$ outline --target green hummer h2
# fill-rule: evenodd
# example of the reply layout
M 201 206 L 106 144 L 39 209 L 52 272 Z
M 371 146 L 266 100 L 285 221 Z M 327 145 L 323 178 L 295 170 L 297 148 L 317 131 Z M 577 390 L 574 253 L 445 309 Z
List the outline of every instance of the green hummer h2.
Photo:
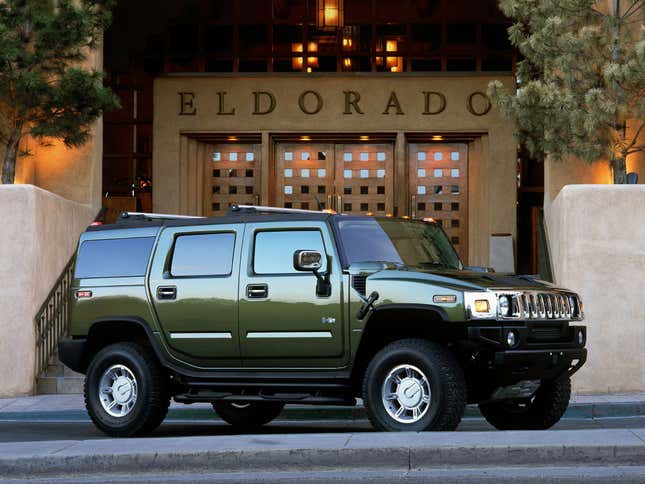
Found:
M 286 403 L 352 405 L 361 397 L 374 428 L 391 431 L 455 430 L 468 403 L 477 403 L 486 420 L 499 429 L 546 429 L 556 423 L 567 409 L 571 389 L 570 376 L 586 362 L 586 328 L 569 322 L 583 320 L 582 302 L 574 293 L 525 276 L 510 277 L 463 266 L 440 225 L 431 221 L 337 215 L 330 213 L 234 205 L 226 217 L 210 218 L 124 214 L 116 224 L 91 227 L 80 237 L 72 292 L 70 338 L 59 343 L 60 360 L 73 370 L 86 374 L 85 401 L 90 417 L 101 430 L 116 437 L 150 433 L 164 420 L 171 398 L 182 403 L 211 402 L 218 415 L 231 424 L 247 428 L 262 425 L 277 417 Z

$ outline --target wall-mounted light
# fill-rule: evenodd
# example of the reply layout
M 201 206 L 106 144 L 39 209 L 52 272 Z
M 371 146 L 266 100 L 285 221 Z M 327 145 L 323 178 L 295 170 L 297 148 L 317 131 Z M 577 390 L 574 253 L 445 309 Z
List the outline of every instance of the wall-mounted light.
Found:
M 325 30 L 333 30 L 343 26 L 344 24 L 344 0 L 317 0 L 317 9 L 316 24 L 317 28 Z
M 351 58 L 344 58 L 343 61 L 343 66 L 344 70 L 351 70 L 352 65 L 352 61 Z
M 358 138 L 362 141 L 366 141 L 369 140 L 369 136 L 366 135 L 362 135 Z
M 432 141 L 440 141 L 444 140 L 444 137 L 440 135 L 433 135 L 431 138 Z

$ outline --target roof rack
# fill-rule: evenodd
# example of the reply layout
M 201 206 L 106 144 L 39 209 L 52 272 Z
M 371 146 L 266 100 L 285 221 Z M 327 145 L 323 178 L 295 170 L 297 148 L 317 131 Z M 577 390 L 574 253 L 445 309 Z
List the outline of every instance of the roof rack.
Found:
M 161 219 L 201 219 L 206 217 L 198 216 L 179 215 L 171 214 L 152 213 L 140 212 L 132 212 L 124 211 L 119 214 L 118 220 L 122 220 L 132 218 L 152 220 Z
M 330 211 L 320 211 L 301 209 L 284 208 L 276 207 L 265 206 L 245 205 L 241 205 L 233 204 L 229 209 L 229 213 L 245 212 L 262 213 L 274 213 L 295 214 L 302 213 L 309 214 L 334 213 Z

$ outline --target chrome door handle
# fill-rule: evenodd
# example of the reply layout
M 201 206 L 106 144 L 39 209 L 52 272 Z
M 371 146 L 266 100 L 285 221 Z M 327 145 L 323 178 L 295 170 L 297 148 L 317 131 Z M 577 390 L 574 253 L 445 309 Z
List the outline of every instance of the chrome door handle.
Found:
M 248 299 L 262 299 L 268 297 L 268 284 L 251 284 L 246 286 L 246 294 Z
M 177 290 L 176 286 L 159 286 L 157 289 L 157 299 L 162 300 L 172 300 L 176 299 L 177 294 Z

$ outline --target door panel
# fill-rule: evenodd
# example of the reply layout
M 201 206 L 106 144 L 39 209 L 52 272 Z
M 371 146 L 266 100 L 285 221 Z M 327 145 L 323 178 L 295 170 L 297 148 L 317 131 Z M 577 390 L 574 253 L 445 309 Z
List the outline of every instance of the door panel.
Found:
M 329 208 L 333 189 L 333 145 L 321 143 L 307 144 L 281 144 L 276 146 L 276 168 L 277 174 L 275 182 L 276 205 L 279 207 L 318 210 L 317 200 L 321 202 L 324 208 Z
M 342 213 L 364 215 L 369 213 L 382 216 L 393 212 L 393 149 L 391 144 L 336 144 L 335 149 L 335 193 L 337 197 L 336 210 Z
M 154 307 L 165 339 L 172 352 L 180 359 L 204 366 L 240 366 L 237 312 L 238 271 L 243 235 L 243 225 L 226 225 L 168 228 L 160 235 L 150 273 L 149 288 Z
M 337 253 L 321 222 L 300 222 L 295 227 L 293 223 L 247 224 L 240 277 L 239 325 L 242 357 L 244 366 L 255 367 L 269 366 L 298 368 L 315 367 L 322 368 L 343 366 L 346 358 L 344 347 L 347 336 L 343 312 L 341 273 Z M 329 269 L 332 289 L 329 297 L 316 296 L 316 277 L 310 272 L 298 272 L 293 269 L 293 252 L 299 249 L 311 249 L 325 251 L 330 257 Z M 326 263 L 321 272 L 328 270 Z
M 258 204 L 260 192 L 260 161 L 261 145 L 255 144 L 212 144 L 207 151 L 209 158 L 206 163 L 204 216 L 215 216 L 224 215 L 231 204 Z
M 463 143 L 414 143 L 409 145 L 409 166 L 410 214 L 412 218 L 432 218 L 442 225 L 464 263 L 467 263 L 468 251 L 468 208 L 467 204 L 468 170 L 468 152 L 467 145 Z

